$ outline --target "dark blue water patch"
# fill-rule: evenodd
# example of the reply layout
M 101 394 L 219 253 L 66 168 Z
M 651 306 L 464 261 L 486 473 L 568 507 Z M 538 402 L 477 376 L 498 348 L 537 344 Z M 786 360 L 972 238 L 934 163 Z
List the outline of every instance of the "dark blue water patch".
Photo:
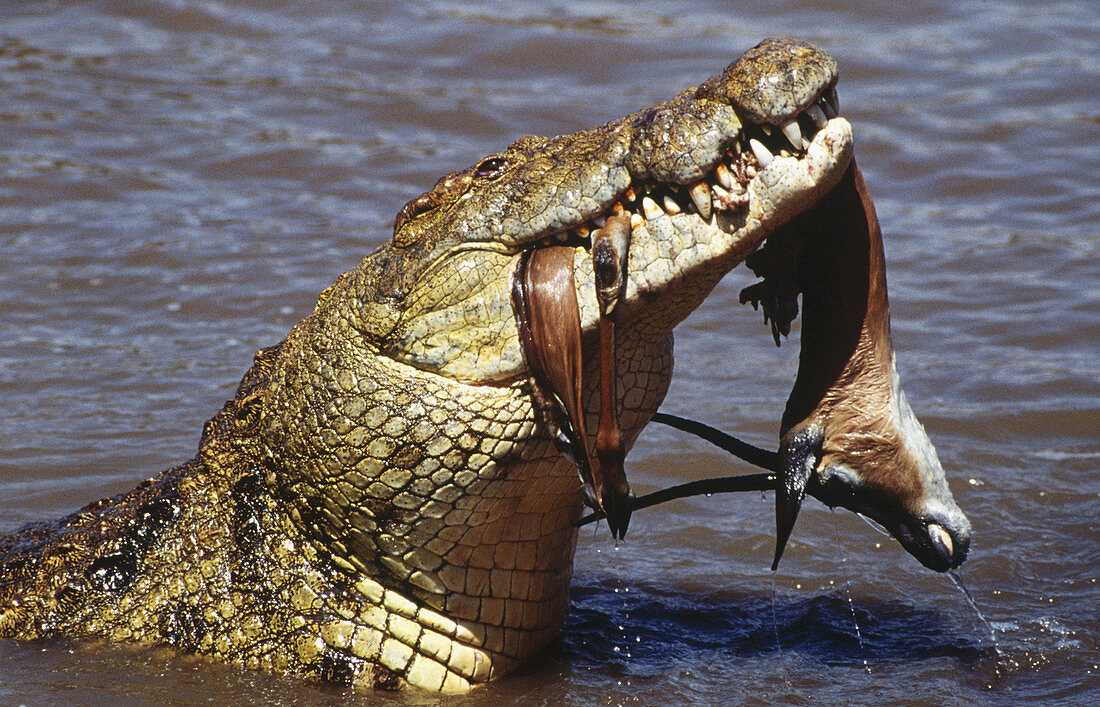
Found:
M 774 607 L 770 593 L 687 594 L 633 585 L 626 592 L 610 583 L 585 581 L 583 577 L 572 587 L 570 612 L 556 659 L 581 668 L 602 670 L 612 674 L 647 674 L 662 671 L 676 664 L 707 664 L 712 661 L 743 661 L 763 656 L 795 653 L 826 666 L 858 668 L 886 664 L 906 664 L 946 657 L 961 666 L 972 666 L 994 655 L 993 647 L 977 644 L 970 626 L 957 624 L 952 617 L 934 610 L 896 601 L 876 601 L 861 596 L 851 607 L 843 596 L 825 595 L 803 598 L 776 595 Z

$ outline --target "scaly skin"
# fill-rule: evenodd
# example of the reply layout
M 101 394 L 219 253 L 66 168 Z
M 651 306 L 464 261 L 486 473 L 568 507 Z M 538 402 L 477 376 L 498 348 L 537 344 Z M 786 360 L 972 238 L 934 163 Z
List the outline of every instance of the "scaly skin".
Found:
M 83 636 L 166 644 L 253 667 L 339 682 L 456 691 L 503 675 L 547 644 L 563 622 L 582 498 L 575 468 L 553 445 L 551 428 L 533 398 L 510 295 L 518 253 L 559 240 L 572 245 L 586 354 L 588 429 L 596 430 L 594 335 L 599 318 L 587 235 L 615 208 L 633 214 L 628 280 L 617 310 L 618 397 L 625 445 L 630 445 L 665 395 L 672 369 L 672 328 L 697 306 L 721 277 L 760 245 L 767 234 L 802 212 L 836 184 L 851 158 L 850 127 L 819 99 L 836 83 L 835 63 L 806 44 L 787 40 L 766 42 L 702 85 L 657 106 L 594 129 L 556 138 L 522 137 L 505 151 L 448 177 L 400 211 L 392 239 L 322 293 L 315 309 L 278 346 L 260 351 L 235 396 L 205 427 L 198 456 L 119 497 L 94 503 L 59 522 L 34 525 L 0 540 L 0 637 Z M 778 127 L 814 104 L 798 121 L 811 142 L 794 151 Z M 750 136 L 771 145 L 775 160 L 762 170 L 747 141 Z M 757 123 L 777 126 L 766 138 Z

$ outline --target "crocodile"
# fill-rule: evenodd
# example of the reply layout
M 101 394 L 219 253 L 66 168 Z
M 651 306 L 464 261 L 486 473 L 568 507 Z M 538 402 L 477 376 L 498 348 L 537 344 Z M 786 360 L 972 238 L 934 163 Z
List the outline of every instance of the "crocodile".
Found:
M 852 162 L 852 127 L 836 110 L 837 64 L 825 52 L 795 39 L 763 41 L 715 76 L 665 102 L 592 129 L 552 138 L 524 135 L 504 150 L 444 177 L 398 212 L 392 237 L 321 293 L 313 311 L 277 345 L 258 351 L 232 399 L 204 426 L 197 456 L 118 496 L 96 501 L 58 521 L 35 523 L 0 539 L 0 637 L 26 640 L 71 637 L 165 645 L 252 668 L 342 684 L 458 692 L 505 675 L 545 647 L 563 625 L 579 517 L 603 476 L 580 477 L 527 364 L 513 295 L 519 263 L 530 252 L 565 247 L 571 253 L 582 356 L 581 397 L 590 430 L 597 428 L 598 333 L 601 317 L 591 243 L 612 217 L 629 217 L 630 241 L 617 307 L 613 386 L 622 448 L 627 451 L 663 400 L 672 372 L 672 329 L 700 304 L 723 276 L 837 185 Z M 629 491 L 620 483 L 604 485 L 621 498 Z M 858 477 L 858 467 L 833 482 Z

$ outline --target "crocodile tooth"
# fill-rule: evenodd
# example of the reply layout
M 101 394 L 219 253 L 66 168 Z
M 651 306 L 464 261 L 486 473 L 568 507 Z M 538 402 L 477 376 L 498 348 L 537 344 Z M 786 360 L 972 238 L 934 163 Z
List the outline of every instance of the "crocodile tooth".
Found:
M 642 204 L 645 217 L 648 220 L 656 219 L 665 213 L 661 209 L 651 197 L 647 196 L 643 197 Z
M 624 199 L 628 202 L 634 202 L 636 199 L 636 194 L 634 189 L 631 187 L 624 192 Z
M 645 219 L 641 215 L 636 213 L 631 213 L 631 226 L 632 230 L 637 230 L 641 228 L 645 225 Z
M 671 215 L 680 214 L 682 210 L 678 203 L 670 196 L 666 195 L 663 199 L 664 210 Z
M 720 163 L 716 169 L 716 176 L 720 184 L 727 189 L 732 188 L 733 181 L 731 172 L 724 163 Z
M 755 178 L 758 172 L 757 167 L 753 165 L 747 165 L 745 168 L 745 176 L 749 179 Z
M 750 139 L 750 146 L 759 164 L 761 169 L 766 168 L 772 161 L 774 157 L 770 151 L 762 143 L 755 139 Z
M 807 109 L 807 113 L 813 121 L 816 128 L 820 130 L 826 126 L 828 119 L 819 104 L 815 102 Z
M 803 135 L 796 119 L 791 119 L 782 126 L 782 131 L 791 144 L 796 149 L 801 149 L 803 142 Z
M 758 127 L 760 127 L 762 131 L 765 135 L 770 137 L 772 133 L 772 127 L 766 124 L 762 124 Z
M 575 230 L 578 236 L 582 238 L 586 238 L 589 234 L 589 229 L 587 225 L 582 225 L 576 228 Z
M 839 114 L 840 108 L 839 98 L 834 84 L 829 90 L 825 96 L 826 100 L 836 113 Z
M 823 97 L 819 98 L 819 102 L 827 118 L 832 119 L 837 117 L 837 112 L 835 108 Z
M 606 214 L 602 214 L 592 219 L 592 221 L 597 228 L 601 228 L 605 225 L 607 217 Z
M 712 204 L 708 185 L 704 182 L 699 182 L 692 186 L 689 193 L 696 208 L 701 217 L 705 220 L 710 220 Z

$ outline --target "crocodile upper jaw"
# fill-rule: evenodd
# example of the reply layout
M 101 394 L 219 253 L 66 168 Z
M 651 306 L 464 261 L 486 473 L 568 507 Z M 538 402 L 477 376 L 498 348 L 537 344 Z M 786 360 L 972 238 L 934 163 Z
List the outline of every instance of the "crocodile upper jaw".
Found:
M 388 357 L 466 383 L 522 379 L 527 369 L 512 318 L 510 287 L 519 251 L 552 245 L 571 244 L 577 251 L 577 289 L 585 335 L 593 331 L 599 316 L 590 254 L 591 234 L 609 215 L 625 211 L 631 215 L 632 235 L 620 320 L 625 328 L 642 327 L 653 339 L 666 334 L 700 304 L 720 278 L 759 246 L 766 236 L 811 206 L 838 183 L 852 157 L 851 125 L 836 115 L 835 74 L 823 70 L 814 89 L 771 106 L 773 124 L 751 122 L 749 116 L 769 107 L 745 106 L 744 95 L 732 96 L 731 81 L 753 83 L 781 82 L 807 62 L 814 68 L 826 63 L 822 52 L 795 41 L 763 43 L 764 55 L 749 53 L 718 76 L 666 103 L 588 131 L 551 139 L 523 137 L 506 150 L 441 180 L 433 190 L 406 205 L 396 223 L 394 241 L 374 257 L 374 286 L 386 296 L 375 296 L 365 332 Z M 794 57 L 778 69 L 776 57 Z M 761 68 L 761 56 L 773 58 Z

